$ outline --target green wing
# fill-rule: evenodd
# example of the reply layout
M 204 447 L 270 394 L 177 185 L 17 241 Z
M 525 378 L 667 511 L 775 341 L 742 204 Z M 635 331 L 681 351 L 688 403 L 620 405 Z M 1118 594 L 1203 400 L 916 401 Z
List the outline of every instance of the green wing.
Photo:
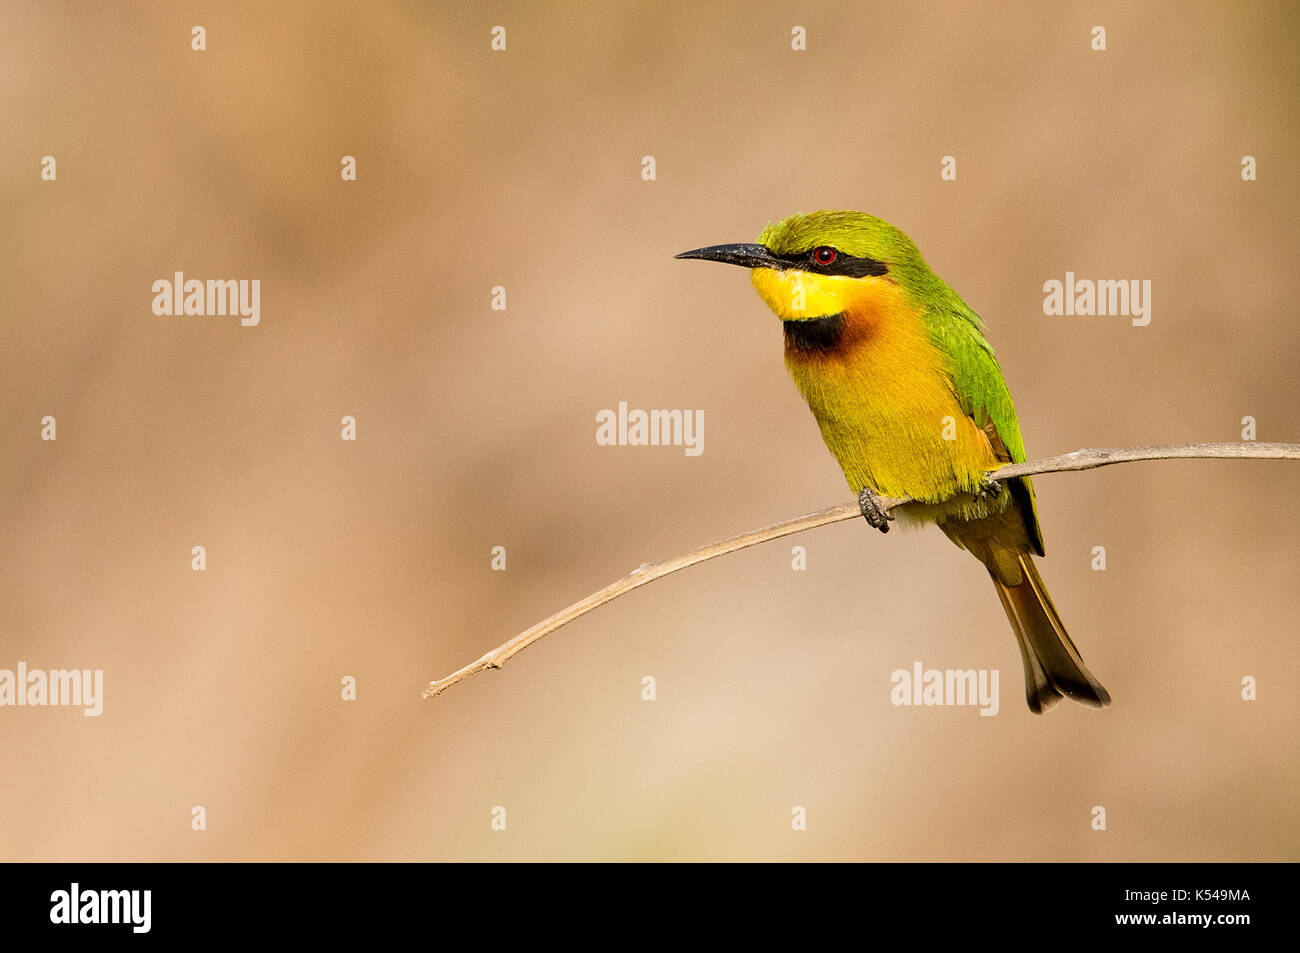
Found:
M 981 318 L 949 289 L 948 307 L 927 315 L 927 325 L 931 338 L 947 359 L 955 393 L 964 412 L 982 428 L 992 427 L 1012 462 L 1025 462 L 1026 455 L 1013 402 L 992 348 L 984 337 Z M 1033 550 L 1040 556 L 1044 553 L 1033 488 L 1029 477 L 1009 480 L 1009 489 L 1023 516 Z

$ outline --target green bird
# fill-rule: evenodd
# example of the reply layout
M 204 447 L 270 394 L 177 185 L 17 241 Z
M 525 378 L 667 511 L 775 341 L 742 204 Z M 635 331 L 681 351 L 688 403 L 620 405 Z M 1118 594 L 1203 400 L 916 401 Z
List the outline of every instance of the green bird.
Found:
M 971 552 L 988 570 L 1020 646 L 1030 710 L 1043 713 L 1064 697 L 1098 708 L 1110 703 L 1110 695 L 1086 667 L 1052 603 L 1032 558 L 1045 554 L 1030 478 L 993 482 L 987 474 L 1005 463 L 1025 461 L 1025 451 L 1012 399 L 979 317 L 927 264 L 914 244 L 899 228 L 871 215 L 853 211 L 821 211 L 795 215 L 765 227 L 756 244 L 717 245 L 686 252 L 675 257 L 718 261 L 748 268 L 758 293 L 783 323 L 786 366 L 812 411 L 828 448 L 838 461 L 869 523 L 885 533 L 894 517 L 879 506 L 881 496 L 909 497 L 914 500 L 894 510 L 904 522 L 936 523 L 955 544 Z

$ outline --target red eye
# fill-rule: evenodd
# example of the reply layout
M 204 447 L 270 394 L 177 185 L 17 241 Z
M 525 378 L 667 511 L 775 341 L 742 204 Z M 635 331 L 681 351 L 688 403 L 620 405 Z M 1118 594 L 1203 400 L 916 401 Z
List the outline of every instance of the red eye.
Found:
M 837 253 L 835 249 L 828 246 L 822 246 L 815 249 L 813 253 L 813 258 L 815 262 L 821 265 L 827 265 L 835 261 L 837 257 Z

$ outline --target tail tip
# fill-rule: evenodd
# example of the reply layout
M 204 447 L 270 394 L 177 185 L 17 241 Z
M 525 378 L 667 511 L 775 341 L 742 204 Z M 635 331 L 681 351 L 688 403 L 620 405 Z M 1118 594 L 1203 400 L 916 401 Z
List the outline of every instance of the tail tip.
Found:
M 1054 708 L 1066 697 L 1087 707 L 1101 709 L 1109 706 L 1112 701 L 1110 694 L 1100 683 L 1094 683 L 1085 687 L 1079 686 L 1059 686 L 1055 684 L 1047 683 L 1034 686 L 1027 685 L 1026 697 L 1029 709 L 1036 714 L 1043 714 Z

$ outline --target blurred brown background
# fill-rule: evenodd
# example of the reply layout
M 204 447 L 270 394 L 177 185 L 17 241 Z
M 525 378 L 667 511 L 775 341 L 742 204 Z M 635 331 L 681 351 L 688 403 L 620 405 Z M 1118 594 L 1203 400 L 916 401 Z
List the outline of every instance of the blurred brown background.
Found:
M 1239 439 L 1243 416 L 1257 418 L 1259 440 L 1297 441 L 1297 9 L 1285 4 L 585 4 L 66 4 L 29 0 L 0 11 L 2 242 L 0 667 L 104 668 L 105 711 L 0 708 L 0 855 L 7 859 L 1296 859 L 1300 854 L 1296 467 L 1279 462 L 1165 462 L 1038 479 L 1048 585 L 1085 658 L 1116 699 L 1104 713 L 1066 704 L 1043 718 L 1026 711 L 1017 648 L 984 570 L 935 531 L 881 537 L 856 521 L 764 545 L 655 583 L 427 703 L 420 689 L 537 620 L 649 559 L 849 498 L 846 486 L 782 365 L 780 329 L 739 270 L 671 260 L 681 249 L 754 238 L 766 221 L 822 207 L 867 209 L 905 228 L 935 268 L 987 319 L 1033 458 L 1090 446 Z M 1000 669 L 1001 713 L 892 707 L 889 673 L 913 665 Z M 705 410 L 705 452 L 595 445 L 595 412 L 628 405 Z M 1041 284 L 1070 270 L 1085 278 L 1151 278 L 1153 319 L 1044 317 Z M 172 276 L 261 279 L 261 321 L 152 315 L 152 281 Z M 340 157 L 357 156 L 359 181 L 340 181 Z M 1258 678 L 1259 701 L 1239 700 L 1242 676 Z M 1107 807 L 1108 831 L 1089 830 L 1092 805 Z M 58 442 L 38 439 L 45 414 L 58 418 Z M 508 311 L 489 309 L 492 285 L 508 288 Z M 358 442 L 339 439 L 342 416 L 358 418 Z M 358 701 L 339 700 L 342 676 L 358 678 Z M 939 181 L 945 154 L 958 157 L 958 181 Z M 208 571 L 190 571 L 192 546 L 207 546 Z M 657 677 L 658 701 L 640 700 L 641 676 Z M 1108 51 L 1090 50 L 1092 25 L 1107 27 Z M 808 571 L 791 571 L 791 546 L 807 547 Z M 808 831 L 790 831 L 792 806 L 808 809 Z M 1258 158 L 1259 181 L 1240 180 L 1245 154 Z M 507 807 L 508 831 L 490 830 L 492 806 Z M 507 52 L 488 49 L 495 25 L 507 26 Z M 507 572 L 490 571 L 494 545 L 508 548 Z M 39 180 L 45 154 L 57 157 L 57 182 Z M 792 26 L 807 28 L 807 52 L 790 50 Z M 641 156 L 657 158 L 657 181 L 641 181 Z M 190 830 L 192 806 L 207 808 L 208 830 Z M 207 51 L 190 50 L 193 25 L 206 27 Z M 1107 547 L 1108 571 L 1089 569 L 1096 545 Z

